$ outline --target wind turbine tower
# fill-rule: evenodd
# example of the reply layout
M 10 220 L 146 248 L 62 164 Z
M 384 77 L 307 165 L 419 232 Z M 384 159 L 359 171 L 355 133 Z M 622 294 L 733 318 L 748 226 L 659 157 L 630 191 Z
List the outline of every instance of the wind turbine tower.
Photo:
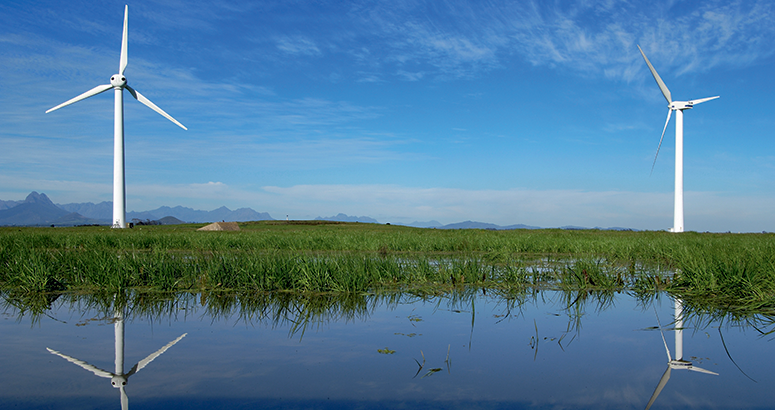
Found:
M 114 168 L 113 191 L 113 215 L 112 228 L 126 228 L 126 208 L 124 150 L 123 92 L 125 88 L 136 100 L 150 108 L 185 130 L 188 129 L 140 93 L 128 85 L 124 73 L 128 63 L 127 52 L 127 36 L 128 6 L 125 6 L 124 20 L 120 58 L 119 71 L 110 78 L 110 84 L 100 85 L 76 97 L 46 111 L 48 113 L 71 104 L 112 89 L 114 90 Z
M 638 49 L 642 55 L 668 104 L 668 114 L 652 167 L 652 171 L 658 155 L 666 129 L 673 111 L 676 111 L 676 133 L 675 168 L 674 221 L 672 232 L 684 232 L 684 212 L 683 189 L 683 111 L 693 108 L 694 105 L 718 98 L 719 96 L 705 98 L 686 101 L 673 101 L 669 90 L 638 44 Z

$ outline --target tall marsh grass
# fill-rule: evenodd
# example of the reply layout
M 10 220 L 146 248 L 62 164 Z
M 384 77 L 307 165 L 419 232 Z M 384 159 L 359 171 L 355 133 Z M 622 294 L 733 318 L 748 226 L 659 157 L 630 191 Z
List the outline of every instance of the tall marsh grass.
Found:
M 647 293 L 665 289 L 684 298 L 704 298 L 726 305 L 758 306 L 764 309 L 775 307 L 775 234 L 709 234 L 691 233 L 542 230 L 489 231 L 479 230 L 438 230 L 367 224 L 327 223 L 289 223 L 284 220 L 242 224 L 240 232 L 196 232 L 197 225 L 140 227 L 129 230 L 114 230 L 103 227 L 63 228 L 0 228 L 0 288 L 17 292 L 53 292 L 65 290 L 118 290 L 134 288 L 150 288 L 164 291 L 195 290 L 293 291 L 347 293 L 423 287 L 450 288 L 469 285 L 504 290 L 531 287 L 568 290 L 605 290 Z

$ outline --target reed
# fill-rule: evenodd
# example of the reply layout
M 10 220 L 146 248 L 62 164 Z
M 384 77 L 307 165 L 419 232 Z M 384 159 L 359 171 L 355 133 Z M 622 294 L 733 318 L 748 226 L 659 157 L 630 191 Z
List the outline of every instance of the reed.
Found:
M 241 224 L 239 232 L 196 232 L 197 225 L 139 227 L 129 230 L 114 230 L 104 227 L 62 228 L 0 228 L 0 288 L 23 292 L 52 292 L 77 289 L 90 291 L 147 288 L 163 291 L 198 290 L 223 290 L 333 292 L 353 293 L 385 289 L 447 289 L 471 285 L 500 292 L 531 287 L 577 291 L 626 291 L 645 294 L 666 290 L 687 299 L 709 299 L 728 306 L 757 306 L 762 309 L 775 307 L 775 234 L 731 234 L 542 230 L 487 231 L 481 230 L 437 230 L 370 224 L 266 221 Z

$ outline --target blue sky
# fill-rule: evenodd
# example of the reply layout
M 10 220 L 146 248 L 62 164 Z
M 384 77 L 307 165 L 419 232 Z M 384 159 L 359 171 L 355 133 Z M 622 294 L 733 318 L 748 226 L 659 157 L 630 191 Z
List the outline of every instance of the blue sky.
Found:
M 672 227 L 675 130 L 672 120 L 652 175 L 650 170 L 667 112 L 666 103 L 636 47 L 639 43 L 677 100 L 722 96 L 685 112 L 685 229 L 700 231 L 775 231 L 775 87 L 775 4 L 770 1 L 575 1 L 339 1 L 335 2 L 298 1 L 220 2 L 177 1 L 129 3 L 127 82 L 190 129 L 186 132 L 125 94 L 127 210 L 142 211 L 169 204 L 201 209 L 250 207 L 278 218 L 306 219 L 343 213 L 396 223 L 435 220 L 446 223 L 475 220 L 503 225 L 519 223 L 547 227 L 567 225 L 664 229 Z M 118 69 L 124 2 L 9 1 L 0 6 L 0 200 L 21 200 L 32 190 L 45 193 L 58 203 L 111 201 L 112 197 L 113 96 L 110 91 L 45 115 L 48 109 L 108 80 Z

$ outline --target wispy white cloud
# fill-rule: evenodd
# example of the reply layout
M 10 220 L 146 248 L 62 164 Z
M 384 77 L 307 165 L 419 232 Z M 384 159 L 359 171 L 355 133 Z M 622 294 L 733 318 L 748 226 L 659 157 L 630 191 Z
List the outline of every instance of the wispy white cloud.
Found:
M 358 72 L 356 74 L 357 78 L 356 82 L 367 83 L 378 83 L 384 81 L 379 73 Z
M 332 137 L 282 139 L 260 138 L 249 135 L 223 136 L 224 145 L 201 141 L 166 143 L 149 140 L 134 143 L 132 154 L 137 154 L 132 163 L 136 171 L 148 175 L 143 179 L 154 179 L 154 173 L 164 164 L 195 168 L 192 164 L 205 164 L 209 168 L 231 174 L 242 168 L 242 174 L 287 171 L 317 170 L 379 164 L 417 162 L 426 159 L 426 155 L 412 152 L 407 146 L 410 141 L 372 136 L 330 138 Z
M 311 39 L 300 36 L 283 36 L 275 39 L 277 46 L 277 48 L 285 53 L 295 55 L 299 54 L 309 56 L 320 56 L 322 53 L 315 43 Z
M 654 24 L 644 24 L 640 31 L 639 42 L 649 54 L 668 62 L 670 68 L 674 68 L 678 74 L 698 70 L 707 70 L 720 65 L 735 67 L 744 66 L 773 54 L 773 38 L 775 27 L 771 22 L 775 16 L 775 5 L 770 2 L 752 1 L 754 2 L 735 1 L 733 2 L 706 2 L 685 14 L 680 14 L 677 7 L 667 13 Z
M 424 77 L 425 73 L 421 72 L 408 72 L 403 70 L 399 70 L 397 73 L 398 76 L 403 78 L 409 81 L 418 81 L 422 79 Z
M 384 54 L 378 57 L 385 63 L 395 62 L 405 72 L 417 66 L 435 67 L 437 77 L 478 75 L 503 65 L 504 61 L 514 54 L 537 66 L 561 67 L 565 70 L 587 76 L 604 75 L 609 78 L 630 81 L 644 70 L 635 45 L 640 44 L 663 63 L 665 69 L 675 70 L 679 74 L 692 70 L 707 70 L 719 65 L 744 66 L 772 55 L 775 43 L 775 25 L 770 23 L 775 15 L 775 5 L 767 1 L 711 1 L 690 4 L 665 1 L 659 3 L 592 1 L 574 3 L 520 2 L 516 3 L 497 1 L 474 6 L 466 1 L 444 2 L 405 2 L 375 3 L 352 12 L 361 20 L 365 37 L 385 45 Z

